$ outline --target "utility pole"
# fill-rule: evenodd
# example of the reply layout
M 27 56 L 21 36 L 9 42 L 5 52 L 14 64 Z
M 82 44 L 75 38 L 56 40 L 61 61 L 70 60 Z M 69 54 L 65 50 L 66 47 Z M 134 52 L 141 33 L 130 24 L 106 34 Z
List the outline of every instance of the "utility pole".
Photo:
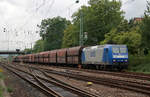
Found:
M 80 12 L 80 28 L 79 41 L 79 45 L 82 46 L 83 46 L 83 41 L 84 43 L 83 39 L 84 41 L 83 37 L 84 39 L 83 30 L 83 13 L 81 9 Z M 79 0 L 76 0 L 76 3 L 79 3 Z
M 30 41 L 29 45 L 31 45 L 31 55 L 33 53 L 32 40 L 32 31 L 28 31 L 28 36 L 29 34 Z
M 6 41 L 8 41 L 8 52 L 9 50 L 9 29 L 8 31 L 5 27 L 3 30 L 3 32 L 7 34 L 5 34 L 6 36 Z
M 33 50 L 32 49 L 32 41 L 31 44 L 31 55 Z
M 81 10 L 80 15 L 80 33 L 79 37 L 80 41 L 79 40 L 80 46 L 83 46 L 83 12 Z
M 8 52 L 9 50 L 9 31 L 7 31 L 8 33 Z
M 33 36 L 32 38 L 32 30 L 30 34 L 31 48 L 31 55 L 33 52 L 32 40 Z
M 80 28 L 79 41 L 79 45 L 82 46 L 84 45 L 84 42 L 88 39 L 88 35 L 87 37 L 88 33 L 89 32 L 84 32 L 83 34 L 83 12 L 84 11 L 80 10 Z M 79 0 L 76 0 L 76 3 L 79 3 Z

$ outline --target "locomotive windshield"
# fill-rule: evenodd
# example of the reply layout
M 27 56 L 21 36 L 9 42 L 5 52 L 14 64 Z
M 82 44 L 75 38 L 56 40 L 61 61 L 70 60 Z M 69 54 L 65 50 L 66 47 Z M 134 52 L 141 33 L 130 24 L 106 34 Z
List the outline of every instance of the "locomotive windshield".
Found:
M 127 48 L 123 47 L 113 47 L 112 50 L 113 53 L 127 53 Z
M 112 49 L 113 53 L 119 53 L 119 48 L 117 47 L 113 47 Z
M 127 48 L 123 47 L 120 47 L 120 53 L 127 53 Z

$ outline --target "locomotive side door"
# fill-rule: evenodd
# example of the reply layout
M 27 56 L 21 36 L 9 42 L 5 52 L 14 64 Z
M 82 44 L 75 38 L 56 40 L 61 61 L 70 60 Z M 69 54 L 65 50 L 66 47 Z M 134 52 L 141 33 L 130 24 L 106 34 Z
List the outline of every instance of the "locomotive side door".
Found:
M 108 48 L 105 48 L 104 50 L 105 62 L 105 63 L 109 63 L 109 61 L 108 56 L 109 58 L 108 53 Z

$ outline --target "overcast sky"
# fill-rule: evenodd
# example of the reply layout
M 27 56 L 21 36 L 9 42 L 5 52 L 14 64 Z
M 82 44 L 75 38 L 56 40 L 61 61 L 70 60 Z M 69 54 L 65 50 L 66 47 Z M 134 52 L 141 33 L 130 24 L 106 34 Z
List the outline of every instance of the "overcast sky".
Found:
M 31 43 L 34 44 L 34 42 L 40 38 L 38 34 L 34 33 L 39 30 L 36 25 L 40 23 L 42 19 L 55 17 L 56 16 L 60 16 L 64 17 L 68 19 L 71 19 L 71 15 L 76 11 L 80 8 L 81 5 L 87 5 L 88 0 L 80 0 L 80 2 L 79 4 L 75 4 L 75 1 L 77 0 L 0 0 L 0 16 L 1 20 L 0 25 L 0 50 L 13 50 L 17 48 L 23 49 L 26 47 L 31 47 Z M 140 17 L 143 15 L 144 11 L 146 8 L 146 0 L 121 0 L 123 1 L 122 10 L 125 11 L 125 17 L 126 19 L 130 19 L 136 17 Z M 6 32 L 4 32 L 4 28 L 6 28 Z

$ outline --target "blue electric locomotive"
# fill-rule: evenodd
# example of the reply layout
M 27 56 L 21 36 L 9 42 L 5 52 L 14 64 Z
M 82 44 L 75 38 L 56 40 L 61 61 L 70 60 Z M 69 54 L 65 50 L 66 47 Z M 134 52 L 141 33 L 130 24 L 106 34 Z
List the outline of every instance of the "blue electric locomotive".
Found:
M 116 68 L 120 70 L 127 68 L 128 64 L 128 50 L 126 45 L 99 45 L 95 46 L 92 46 L 83 48 L 81 57 L 82 65 L 88 66 L 92 67 L 90 66 L 94 67 L 95 64 L 95 67 L 99 69 L 102 68 L 102 69 L 107 68 Z

